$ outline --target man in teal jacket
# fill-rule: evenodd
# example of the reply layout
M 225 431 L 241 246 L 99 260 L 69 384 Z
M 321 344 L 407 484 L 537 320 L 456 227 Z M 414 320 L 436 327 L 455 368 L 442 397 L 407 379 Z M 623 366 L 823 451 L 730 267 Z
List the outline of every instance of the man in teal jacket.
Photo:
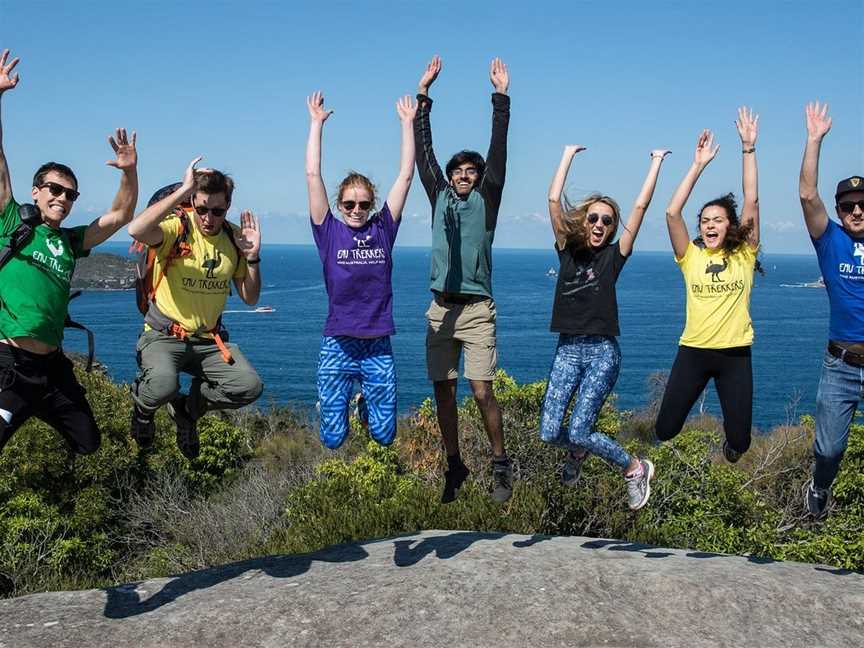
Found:
M 460 355 L 464 349 L 464 375 L 469 381 L 484 422 L 492 450 L 493 499 L 503 503 L 512 496 L 512 466 L 505 452 L 500 408 L 494 395 L 493 380 L 497 368 L 496 315 L 491 279 L 492 264 L 491 251 L 505 178 L 510 99 L 508 95 L 509 74 L 503 62 L 496 58 L 491 64 L 490 79 L 496 91 L 492 94 L 493 114 L 491 143 L 486 160 L 477 152 L 465 150 L 453 155 L 443 173 L 434 155 L 429 116 L 432 104 L 427 92 L 441 70 L 441 59 L 435 56 L 425 70 L 418 87 L 418 112 L 414 124 L 418 172 L 432 207 L 432 238 L 431 287 L 433 299 L 427 312 L 427 365 L 429 377 L 433 383 L 438 419 L 448 460 L 442 503 L 453 501 L 469 472 L 462 461 L 459 450 L 456 390 Z

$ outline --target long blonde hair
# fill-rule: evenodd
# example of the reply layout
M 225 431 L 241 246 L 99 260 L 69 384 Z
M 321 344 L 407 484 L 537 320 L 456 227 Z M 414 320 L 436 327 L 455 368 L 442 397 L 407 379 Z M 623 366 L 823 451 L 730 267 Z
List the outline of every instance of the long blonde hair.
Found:
M 599 202 L 607 205 L 613 210 L 614 220 L 611 231 L 606 240 L 607 244 L 614 240 L 620 221 L 620 209 L 618 203 L 610 197 L 595 191 L 574 204 L 567 199 L 566 195 L 562 197 L 563 219 L 562 225 L 564 229 L 566 245 L 574 245 L 580 249 L 586 249 L 588 245 L 588 233 L 590 229 L 587 225 L 587 216 L 590 206 Z

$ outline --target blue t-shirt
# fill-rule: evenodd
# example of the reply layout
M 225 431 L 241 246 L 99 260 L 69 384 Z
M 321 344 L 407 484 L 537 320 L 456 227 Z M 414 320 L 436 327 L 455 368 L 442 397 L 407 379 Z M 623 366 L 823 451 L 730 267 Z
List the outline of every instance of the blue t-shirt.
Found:
M 829 339 L 834 341 L 853 342 L 864 342 L 864 238 L 853 238 L 830 218 L 825 232 L 817 239 L 812 239 L 828 294 L 830 307 Z
M 386 202 L 380 212 L 371 216 L 362 228 L 352 229 L 328 211 L 321 225 L 312 224 L 313 235 L 322 262 L 325 282 L 329 299 L 328 315 L 324 330 L 324 336 L 343 336 L 370 338 L 395 334 L 395 327 L 392 314 L 392 251 L 400 222 L 394 219 Z

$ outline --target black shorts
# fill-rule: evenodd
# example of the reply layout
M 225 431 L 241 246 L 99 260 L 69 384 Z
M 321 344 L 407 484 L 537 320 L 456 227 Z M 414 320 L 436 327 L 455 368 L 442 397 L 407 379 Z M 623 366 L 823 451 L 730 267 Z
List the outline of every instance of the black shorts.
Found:
M 100 444 L 100 433 L 92 411 L 86 399 L 84 388 L 79 384 L 74 374 L 72 362 L 59 349 L 49 354 L 39 355 L 0 342 L 0 452 L 18 428 L 32 416 L 39 418 L 59 431 L 75 453 L 88 454 L 96 451 Z

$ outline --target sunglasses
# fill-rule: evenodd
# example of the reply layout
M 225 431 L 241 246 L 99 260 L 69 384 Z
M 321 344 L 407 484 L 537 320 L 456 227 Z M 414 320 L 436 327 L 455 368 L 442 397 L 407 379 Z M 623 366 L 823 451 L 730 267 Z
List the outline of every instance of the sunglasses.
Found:
M 847 201 L 839 202 L 837 205 L 839 209 L 842 213 L 849 214 L 853 212 L 856 205 L 858 206 L 861 211 L 864 211 L 864 200 L 860 200 L 858 201 Z
M 607 215 L 602 215 L 602 218 L 599 214 L 593 213 L 587 215 L 586 220 L 587 218 L 588 223 L 593 224 L 597 223 L 597 221 L 602 219 L 602 224 L 608 227 L 613 224 L 614 220 L 611 216 Z
M 371 201 L 360 201 L 346 200 L 341 203 L 343 207 L 346 211 L 352 211 L 356 207 L 363 211 L 368 211 L 372 205 Z
M 52 182 L 45 182 L 37 188 L 42 189 L 47 188 L 51 195 L 55 197 L 65 194 L 65 197 L 71 202 L 73 202 L 80 196 L 79 192 L 73 189 L 67 188 L 59 184 Z
M 228 209 L 219 207 L 213 207 L 213 208 L 202 206 L 195 206 L 194 208 L 196 213 L 200 216 L 204 216 L 208 214 L 208 213 L 212 213 L 214 217 L 219 218 L 224 217 Z

